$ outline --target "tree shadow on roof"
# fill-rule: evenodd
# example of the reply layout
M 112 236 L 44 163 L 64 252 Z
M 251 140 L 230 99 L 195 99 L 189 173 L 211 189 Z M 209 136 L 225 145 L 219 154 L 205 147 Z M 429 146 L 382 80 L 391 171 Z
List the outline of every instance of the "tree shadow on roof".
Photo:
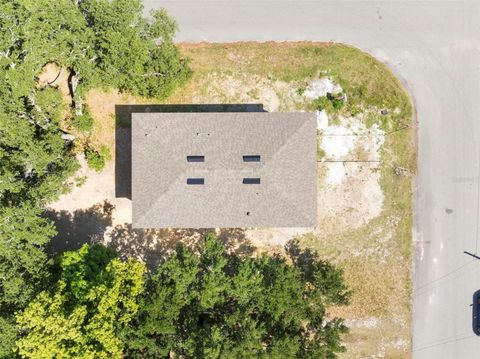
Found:
M 131 171 L 132 167 L 131 160 L 132 152 L 131 129 L 131 123 L 132 113 L 202 113 L 209 112 L 213 113 L 218 112 L 266 112 L 261 104 L 181 104 L 159 105 L 155 104 L 149 105 L 142 105 L 115 105 L 115 192 L 116 197 L 123 197 L 131 199 L 132 184 Z

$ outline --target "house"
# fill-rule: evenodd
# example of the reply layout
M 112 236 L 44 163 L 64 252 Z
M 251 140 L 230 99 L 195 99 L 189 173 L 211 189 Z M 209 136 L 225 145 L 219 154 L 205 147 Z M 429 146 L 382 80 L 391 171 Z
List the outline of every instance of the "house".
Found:
M 313 227 L 317 220 L 317 163 L 316 122 L 314 113 L 270 113 L 264 112 L 246 113 L 132 113 L 132 182 L 133 228 L 216 228 L 239 227 Z

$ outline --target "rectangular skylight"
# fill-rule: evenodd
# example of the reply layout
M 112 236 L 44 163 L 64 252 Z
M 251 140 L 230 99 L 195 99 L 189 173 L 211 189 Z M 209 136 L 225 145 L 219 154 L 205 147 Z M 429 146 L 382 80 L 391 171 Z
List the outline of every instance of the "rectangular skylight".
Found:
M 260 178 L 243 178 L 243 184 L 260 184 Z
M 187 185 L 203 185 L 204 183 L 204 178 L 187 178 Z
M 261 156 L 259 155 L 244 155 L 243 157 L 243 161 L 246 162 L 260 162 L 261 158 Z
M 200 155 L 189 155 L 191 156 L 187 156 L 187 162 L 204 162 L 205 158 L 204 156 Z

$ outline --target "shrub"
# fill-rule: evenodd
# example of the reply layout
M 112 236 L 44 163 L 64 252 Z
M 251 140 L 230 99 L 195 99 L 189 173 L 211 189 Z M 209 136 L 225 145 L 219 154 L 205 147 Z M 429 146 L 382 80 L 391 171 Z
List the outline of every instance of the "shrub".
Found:
M 306 89 L 306 87 L 304 86 L 300 87 L 299 87 L 296 92 L 297 92 L 298 95 L 301 96 L 303 95 Z
M 85 154 L 88 166 L 97 172 L 101 172 L 104 168 L 106 163 L 110 158 L 110 153 L 107 147 L 103 146 L 99 152 L 93 149 L 89 148 L 86 149 Z
M 332 104 L 327 97 L 323 96 L 324 97 L 319 97 L 313 101 L 313 105 L 316 110 L 320 111 L 324 110 L 328 113 L 334 112 L 334 109 Z
M 88 176 L 80 176 L 78 177 L 74 178 L 76 187 L 81 187 L 86 183 L 87 177 Z
M 74 126 L 79 130 L 83 132 L 89 132 L 92 130 L 94 121 L 91 115 L 87 112 L 86 111 L 83 115 L 77 116 L 75 118 L 73 122 Z
M 327 96 L 319 97 L 312 102 L 316 110 L 320 111 L 324 110 L 328 113 L 338 112 L 342 109 L 345 103 L 343 97 L 342 93 L 334 95 L 330 93 L 327 93 Z
M 327 94 L 327 98 L 332 104 L 333 108 L 337 111 L 339 111 L 344 105 L 343 95 L 341 93 L 336 95 L 334 95 L 329 93 Z

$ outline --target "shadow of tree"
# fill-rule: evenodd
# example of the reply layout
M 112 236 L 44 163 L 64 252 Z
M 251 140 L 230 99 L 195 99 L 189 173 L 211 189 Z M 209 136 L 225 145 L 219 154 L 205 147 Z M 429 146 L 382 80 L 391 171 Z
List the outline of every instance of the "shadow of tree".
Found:
M 245 229 L 241 228 L 223 228 L 216 231 L 217 236 L 222 242 L 228 251 L 240 255 L 250 255 L 254 252 L 255 248 L 251 243 L 245 236 Z
M 112 213 L 115 207 L 106 200 L 105 202 L 97 204 L 85 210 L 78 210 L 72 213 L 68 211 L 62 211 L 46 210 L 45 216 L 54 222 L 56 228 L 58 233 L 51 241 L 47 248 L 48 252 L 54 255 L 65 251 L 78 249 L 85 243 L 95 244 L 103 242 L 103 236 L 106 230 L 112 223 Z
M 199 249 L 206 234 L 214 232 L 226 247 L 227 251 L 243 255 L 252 254 L 254 249 L 245 236 L 245 230 L 240 228 L 212 229 L 178 228 L 150 229 L 133 229 L 131 224 L 127 223 L 112 227 L 112 216 L 115 206 L 107 201 L 97 204 L 85 210 L 78 210 L 74 212 L 46 210 L 45 216 L 54 222 L 58 233 L 50 242 L 47 249 L 52 256 L 70 250 L 76 250 L 86 243 L 91 244 L 103 244 L 116 250 L 122 259 L 133 258 L 143 261 L 148 267 L 152 268 L 164 260 L 181 244 L 195 250 Z
M 226 247 L 228 251 L 233 251 L 239 254 L 252 254 L 253 248 L 245 237 L 244 229 L 182 229 L 178 228 L 158 229 L 133 229 L 130 223 L 122 225 L 118 225 L 109 232 L 110 241 L 108 245 L 117 250 L 121 258 L 135 258 L 141 260 L 151 269 L 163 261 L 176 249 L 178 245 L 182 244 L 195 251 L 199 249 L 206 234 L 214 232 Z
M 319 287 L 321 292 L 329 303 L 339 305 L 347 305 L 352 294 L 345 283 L 343 275 L 343 270 L 330 263 L 320 258 L 317 252 L 309 248 L 302 247 L 297 237 L 287 243 L 285 247 L 286 253 L 292 261 L 293 265 L 301 270 L 302 274 L 307 281 L 311 283 L 320 283 Z

